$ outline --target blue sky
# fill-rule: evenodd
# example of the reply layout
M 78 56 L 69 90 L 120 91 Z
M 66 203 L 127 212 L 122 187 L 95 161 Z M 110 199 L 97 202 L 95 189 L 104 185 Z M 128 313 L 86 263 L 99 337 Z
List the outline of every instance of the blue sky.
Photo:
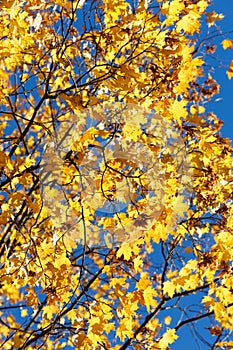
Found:
M 215 102 L 211 102 L 208 109 L 211 109 L 224 123 L 221 132 L 222 136 L 230 138 L 232 141 L 233 135 L 233 77 L 230 81 L 226 74 L 226 68 L 225 67 L 221 68 L 216 68 L 215 72 L 214 77 L 220 85 L 220 94 L 216 96 L 216 99 L 221 98 L 221 100 Z M 214 0 L 213 2 L 216 13 L 223 13 L 225 17 L 222 21 L 217 22 L 222 32 L 226 32 L 233 31 L 233 0 Z M 219 47 L 216 52 L 216 59 L 220 61 L 224 65 L 229 66 L 231 60 L 233 60 L 233 50 L 227 49 L 226 51 Z M 228 34 L 230 35 L 225 35 L 223 38 L 219 37 L 213 40 L 212 44 L 220 44 L 224 38 L 226 38 L 233 39 L 233 33 Z M 215 64 L 217 65 L 217 61 Z
M 206 106 L 208 111 L 211 111 L 216 114 L 218 118 L 222 120 L 224 124 L 221 130 L 221 136 L 233 139 L 233 78 L 229 80 L 226 73 L 227 68 L 233 58 L 233 50 L 228 49 L 224 51 L 220 43 L 226 38 L 233 39 L 233 32 L 220 37 L 216 37 L 211 43 L 219 46 L 217 47 L 215 58 L 217 60 L 210 60 L 209 62 L 216 66 L 213 76 L 220 85 L 220 93 Z M 224 20 L 215 23 L 223 33 L 233 31 L 233 0 L 213 0 L 213 4 L 216 12 L 225 14 Z M 186 326 L 178 332 L 179 338 L 175 343 L 171 345 L 171 350 L 182 350 L 188 347 L 193 350 L 199 349 L 193 338 L 193 336 Z M 207 340 L 213 339 L 206 327 L 205 321 L 199 322 L 198 328 L 202 336 Z M 203 348 L 199 350 L 207 350 L 208 348 L 202 343 Z M 194 301 L 195 303 L 195 296 Z

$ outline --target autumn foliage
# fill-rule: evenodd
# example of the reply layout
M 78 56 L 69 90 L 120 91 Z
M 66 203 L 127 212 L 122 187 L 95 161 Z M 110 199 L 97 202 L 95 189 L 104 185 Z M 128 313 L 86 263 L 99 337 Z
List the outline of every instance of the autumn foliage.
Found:
M 151 349 L 164 350 L 182 342 L 185 331 L 200 349 L 231 349 L 233 345 L 233 282 L 232 265 L 233 261 L 232 150 L 230 141 L 220 135 L 222 123 L 213 112 L 208 112 L 208 102 L 220 91 L 208 60 L 209 55 L 214 55 L 216 48 L 208 39 L 217 33 L 223 14 L 217 14 L 208 0 L 166 0 L 130 2 L 122 0 L 38 1 L 2 0 L 0 12 L 0 99 L 1 103 L 0 146 L 1 197 L 0 234 L 0 349 L 116 349 Z M 233 49 L 233 40 L 225 36 L 222 40 L 223 49 Z M 226 70 L 229 78 L 233 77 L 233 62 Z

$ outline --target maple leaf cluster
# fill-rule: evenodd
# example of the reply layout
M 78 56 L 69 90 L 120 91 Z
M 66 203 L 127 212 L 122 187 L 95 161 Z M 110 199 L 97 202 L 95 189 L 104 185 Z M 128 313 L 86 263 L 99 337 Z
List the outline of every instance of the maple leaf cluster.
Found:
M 208 0 L 141 0 L 136 4 L 123 0 L 45 0 L 2 0 L 0 12 L 0 114 L 0 185 L 1 189 L 0 236 L 0 349 L 55 349 L 151 349 L 166 350 L 172 343 L 182 341 L 181 329 L 191 326 L 194 340 L 212 349 L 232 346 L 233 314 L 233 284 L 232 269 L 233 257 L 232 148 L 229 140 L 220 135 L 222 123 L 213 112 L 207 112 L 205 106 L 220 90 L 208 63 L 208 55 L 215 53 L 216 47 L 208 43 L 208 38 L 215 34 L 216 23 L 224 16 L 215 12 Z M 222 43 L 224 50 L 233 48 L 233 40 L 225 37 Z M 226 73 L 230 79 L 233 75 L 233 60 Z M 203 27 L 207 28 L 208 36 L 202 39 Z

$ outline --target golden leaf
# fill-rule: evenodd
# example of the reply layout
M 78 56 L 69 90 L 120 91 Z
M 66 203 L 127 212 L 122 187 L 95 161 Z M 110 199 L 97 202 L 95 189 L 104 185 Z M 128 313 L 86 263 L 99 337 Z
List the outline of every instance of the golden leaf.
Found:
M 233 40 L 228 39 L 224 39 L 222 42 L 222 47 L 223 45 L 224 50 L 229 49 L 227 48 L 232 49 L 233 47 Z

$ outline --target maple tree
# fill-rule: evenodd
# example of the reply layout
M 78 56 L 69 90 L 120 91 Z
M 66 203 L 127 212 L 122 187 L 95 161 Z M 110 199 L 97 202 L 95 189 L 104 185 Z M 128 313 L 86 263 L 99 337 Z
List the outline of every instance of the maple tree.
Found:
M 209 55 L 214 54 L 216 47 L 210 43 L 216 24 L 224 16 L 215 12 L 208 0 L 175 0 L 139 1 L 137 5 L 123 0 L 85 1 L 67 0 L 41 1 L 3 0 L 1 4 L 0 73 L 1 124 L 0 129 L 1 210 L 0 339 L 1 349 L 169 349 L 169 345 L 182 338 L 180 331 L 190 327 L 194 341 L 209 349 L 232 348 L 233 312 L 233 286 L 232 263 L 233 258 L 232 151 L 230 141 L 219 134 L 223 123 L 214 113 L 206 111 L 205 106 L 220 90 L 206 63 Z M 226 36 L 222 42 L 223 49 L 233 49 L 233 41 Z M 229 79 L 233 76 L 233 60 L 227 70 Z

